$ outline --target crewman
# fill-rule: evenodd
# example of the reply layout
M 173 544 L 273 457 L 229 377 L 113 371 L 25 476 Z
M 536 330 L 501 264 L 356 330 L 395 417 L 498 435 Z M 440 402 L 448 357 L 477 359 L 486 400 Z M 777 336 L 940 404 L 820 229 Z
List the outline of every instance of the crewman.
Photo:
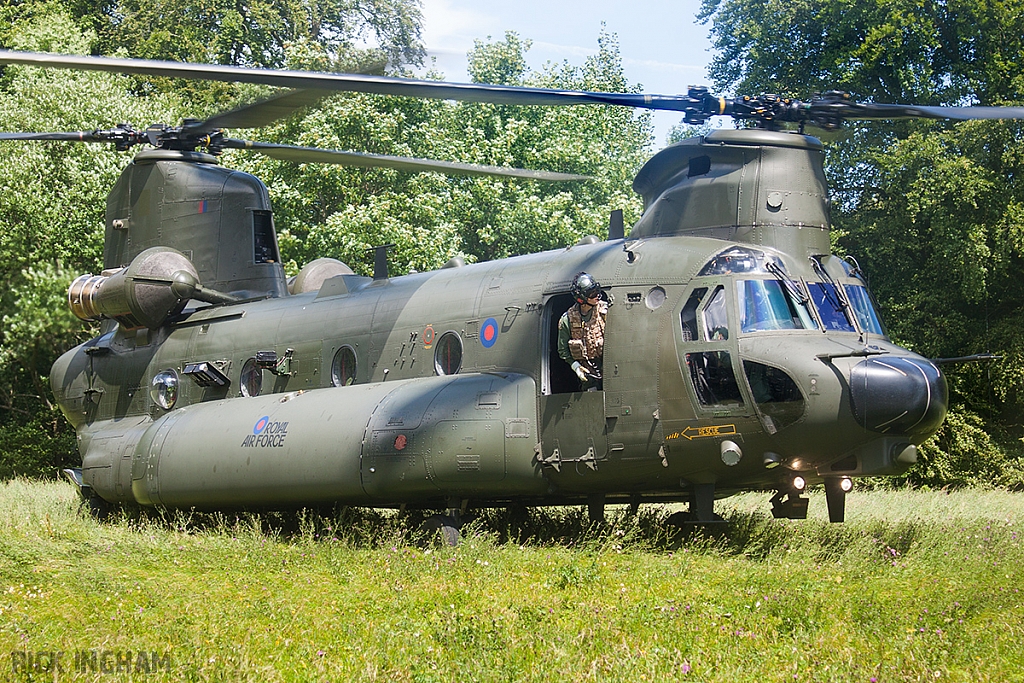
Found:
M 605 324 L 608 306 L 602 298 L 601 285 L 587 272 L 580 272 L 574 277 L 570 286 L 570 292 L 576 302 L 560 317 L 558 332 L 558 355 L 571 366 L 581 383 L 582 391 L 594 391 L 602 389 L 602 367 Z

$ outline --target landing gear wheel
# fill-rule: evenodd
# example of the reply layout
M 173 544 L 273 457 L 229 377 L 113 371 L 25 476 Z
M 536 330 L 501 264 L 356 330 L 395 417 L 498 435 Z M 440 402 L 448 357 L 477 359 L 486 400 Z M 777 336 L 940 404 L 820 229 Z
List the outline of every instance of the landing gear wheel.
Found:
M 456 547 L 459 541 L 460 535 L 459 529 L 461 525 L 453 516 L 436 514 L 429 517 L 423 522 L 422 528 L 427 533 L 428 537 L 432 537 L 436 534 L 440 534 L 445 544 L 451 547 Z

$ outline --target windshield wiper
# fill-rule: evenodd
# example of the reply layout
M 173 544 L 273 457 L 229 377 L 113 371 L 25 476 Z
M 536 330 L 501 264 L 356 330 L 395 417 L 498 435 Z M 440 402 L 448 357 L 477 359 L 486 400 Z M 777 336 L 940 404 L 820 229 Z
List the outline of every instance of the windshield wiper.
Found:
M 823 288 L 826 297 L 836 310 L 842 311 L 847 318 L 850 325 L 856 327 L 855 316 L 852 307 L 845 294 L 840 284 L 831 277 L 827 272 L 820 261 L 820 256 L 810 256 L 809 258 L 816 273 L 831 286 L 835 296 L 834 299 L 828 288 Z
M 765 268 L 778 280 L 784 285 L 791 296 L 800 304 L 806 307 L 809 300 L 797 282 L 787 274 L 783 268 L 774 261 L 768 260 L 765 264 Z

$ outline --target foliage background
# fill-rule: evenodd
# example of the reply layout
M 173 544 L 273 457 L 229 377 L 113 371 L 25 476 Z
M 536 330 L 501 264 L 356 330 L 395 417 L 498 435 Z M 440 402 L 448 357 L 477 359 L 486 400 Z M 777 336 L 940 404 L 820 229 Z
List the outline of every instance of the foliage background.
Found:
M 987 351 L 1002 355 L 999 363 L 946 366 L 953 406 L 945 426 L 922 450 L 922 460 L 903 480 L 918 485 L 978 484 L 1023 487 L 1024 341 L 1021 336 L 1024 233 L 1024 122 L 937 123 L 900 121 L 855 125 L 820 135 L 827 143 L 827 171 L 833 191 L 834 248 L 861 260 L 894 340 L 928 357 L 952 357 Z M 633 175 L 650 153 L 651 127 L 645 114 L 594 107 L 532 108 L 352 95 L 333 96 L 319 108 L 247 136 L 267 141 L 582 173 L 597 176 L 597 182 L 545 184 L 286 163 L 228 152 L 223 163 L 254 173 L 269 185 L 286 266 L 291 272 L 317 256 L 334 256 L 365 272 L 367 247 L 392 241 L 394 270 L 433 269 L 454 256 L 483 260 L 562 246 L 588 233 L 603 234 L 610 209 L 624 208 L 627 223 L 637 220 L 641 207 L 629 188 Z M 716 50 L 709 70 L 719 90 L 741 93 L 774 92 L 806 98 L 821 90 L 844 89 L 860 100 L 956 105 L 1024 103 L 1024 5 L 1007 0 L 705 0 L 700 17 L 710 29 Z M 59 353 L 91 335 L 65 308 L 66 286 L 75 275 L 99 270 L 105 196 L 129 157 L 104 147 L 58 143 L 1 143 L 0 162 L 0 475 L 48 475 L 78 459 L 73 434 L 53 404 L 46 384 L 49 367 Z M 423 59 L 417 0 L 259 0 L 244 4 L 187 0 L 38 0 L 0 5 L 0 45 L 17 49 L 166 58 L 258 66 L 398 73 Z M 9 67 L 0 76 L 0 117 L 6 130 L 88 130 L 128 120 L 139 126 L 214 113 L 266 93 L 260 88 Z M 469 59 L 475 81 L 629 92 L 614 35 L 598 35 L 599 52 L 581 65 L 553 64 L 536 73 L 525 66 L 528 41 L 510 33 L 499 41 L 477 44 Z
M 639 219 L 641 205 L 630 189 L 631 177 L 649 155 L 652 130 L 647 114 L 599 108 L 546 109 L 343 94 L 326 99 L 319 108 L 245 136 L 266 141 L 578 173 L 596 177 L 596 181 L 549 184 L 288 163 L 229 151 L 223 163 L 256 174 L 269 186 L 286 269 L 293 275 L 304 263 L 321 256 L 340 257 L 360 273 L 372 268 L 365 250 L 383 243 L 397 244 L 389 256 L 393 272 L 436 269 L 454 256 L 483 260 L 560 247 L 605 230 L 611 209 L 622 208 L 628 221 Z M 79 462 L 73 433 L 52 402 L 46 379 L 56 356 L 95 332 L 74 319 L 65 305 L 67 286 L 76 275 L 101 269 L 104 199 L 130 156 L 90 144 L 9 142 L 0 144 L 0 417 L 0 478 L 19 474 L 51 476 L 61 467 Z M 84 54 L 102 53 L 259 66 L 369 71 L 400 75 L 423 57 L 417 0 L 295 0 L 246 4 L 174 0 L 140 3 L 129 0 L 92 4 L 70 1 L 5 4 L 0 9 L 0 44 L 16 49 Z M 216 113 L 269 94 L 259 87 L 186 82 L 11 66 L 0 76 L 0 119 L 10 131 L 93 130 L 127 120 L 137 127 Z M 613 91 L 628 91 L 614 35 L 598 35 L 598 52 L 581 65 L 553 64 L 536 73 L 525 65 L 530 43 L 511 33 L 496 42 L 478 42 L 470 56 L 472 78 L 485 82 Z
M 839 254 L 854 254 L 867 274 L 893 340 L 925 356 L 940 359 L 990 351 L 1003 357 L 998 363 L 944 365 L 951 393 L 951 412 L 939 433 L 922 448 L 923 458 L 904 480 L 934 486 L 968 484 L 1024 486 L 1022 458 L 1024 345 L 1021 334 L 1024 270 L 1024 121 L 977 121 L 961 122 L 896 121 L 848 124 L 843 130 L 821 134 L 827 145 L 826 170 L 833 193 L 833 249 Z M 835 89 L 851 92 L 854 100 L 951 106 L 1024 104 L 1024 5 L 1002 0 L 799 0 L 704 0 L 699 18 L 709 26 L 715 51 L 709 70 L 718 88 L 743 93 L 771 92 L 804 98 Z

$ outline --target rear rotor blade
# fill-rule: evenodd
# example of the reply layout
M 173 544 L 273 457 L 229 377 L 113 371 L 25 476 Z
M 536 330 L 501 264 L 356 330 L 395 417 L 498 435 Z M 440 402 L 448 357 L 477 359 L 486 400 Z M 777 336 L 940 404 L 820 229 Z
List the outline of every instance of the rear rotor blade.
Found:
M 225 138 L 223 147 L 228 148 L 251 150 L 276 159 L 301 163 L 328 163 L 359 167 L 380 167 L 415 172 L 430 171 L 453 175 L 511 177 L 547 181 L 590 180 L 590 176 L 543 171 L 412 158 L 324 149 Z
M 324 97 L 331 95 L 331 91 L 317 90 L 291 90 L 272 97 L 226 112 L 219 114 L 200 122 L 184 126 L 188 133 L 193 134 L 208 133 L 220 128 L 256 128 L 265 126 L 290 115 L 300 109 L 318 104 Z
M 769 126 L 779 122 L 811 123 L 833 129 L 846 119 L 913 118 L 951 119 L 955 120 L 1024 118 L 1024 107 L 946 107 L 880 104 L 861 104 L 851 101 L 848 94 L 835 92 L 803 101 L 769 95 L 726 98 L 713 95 L 704 87 L 690 87 L 686 95 L 665 95 L 594 92 L 483 84 L 452 83 L 367 75 L 274 70 L 147 60 L 106 58 L 0 51 L 0 64 L 24 64 L 155 76 L 253 83 L 303 89 L 358 92 L 415 97 L 519 105 L 554 105 L 603 104 L 683 112 L 686 123 L 699 124 L 713 116 L 728 115 L 738 119 L 754 120 Z
M 91 131 L 87 132 L 58 132 L 36 133 L 0 133 L 0 140 L 23 140 L 56 141 L 95 142 L 110 142 L 110 138 L 98 135 L 96 131 Z

